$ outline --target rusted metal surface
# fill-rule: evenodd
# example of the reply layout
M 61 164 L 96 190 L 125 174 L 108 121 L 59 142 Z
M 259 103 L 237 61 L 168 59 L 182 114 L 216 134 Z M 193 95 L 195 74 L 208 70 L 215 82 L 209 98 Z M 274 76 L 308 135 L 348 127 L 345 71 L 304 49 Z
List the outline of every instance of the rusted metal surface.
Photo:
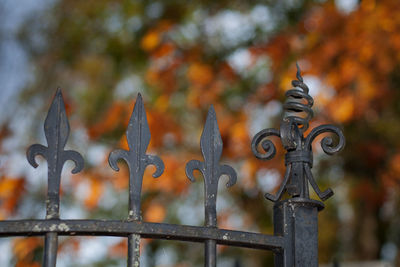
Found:
M 267 193 L 265 197 L 274 202 L 274 235 L 229 230 L 218 228 L 216 205 L 219 179 L 223 175 L 228 176 L 227 187 L 234 185 L 237 179 L 235 170 L 230 165 L 221 165 L 219 161 L 222 153 L 223 146 L 214 108 L 210 107 L 200 141 L 200 146 L 204 161 L 190 160 L 186 166 L 186 176 L 194 183 L 193 170 L 199 170 L 204 178 L 204 208 L 205 222 L 204 226 L 193 226 L 143 222 L 141 214 L 141 195 L 143 176 L 146 167 L 153 164 L 156 168 L 153 178 L 161 176 L 165 166 L 159 157 L 145 154 L 151 137 L 142 98 L 139 93 L 127 129 L 126 134 L 129 150 L 118 149 L 110 153 L 109 162 L 112 169 L 119 171 L 117 160 L 124 160 L 129 168 L 129 204 L 126 220 L 61 220 L 59 212 L 61 171 L 66 160 L 71 160 L 75 162 L 74 174 L 83 169 L 83 158 L 77 151 L 64 151 L 70 129 L 60 88 L 57 90 L 44 124 L 47 147 L 39 144 L 32 145 L 27 152 L 27 159 L 33 167 L 38 167 L 35 158 L 39 154 L 48 161 L 48 189 L 46 203 L 46 218 L 42 220 L 12 220 L 0 221 L 0 237 L 19 236 L 44 236 L 45 244 L 43 266 L 52 267 L 56 265 L 58 236 L 91 236 L 118 236 L 127 238 L 128 246 L 127 266 L 140 266 L 140 239 L 145 238 L 175 240 L 204 243 L 204 265 L 210 267 L 217 266 L 217 244 L 267 250 L 275 252 L 275 266 L 318 266 L 318 213 L 324 206 L 321 201 L 310 199 L 308 188 L 312 187 L 320 199 L 324 201 L 334 194 L 330 188 L 322 192 L 314 179 L 311 170 L 313 163 L 312 144 L 316 137 L 323 133 L 333 133 L 338 137 L 336 143 L 329 137 L 324 137 L 321 142 L 322 151 L 330 155 L 342 150 L 345 142 L 343 134 L 339 128 L 331 125 L 322 125 L 315 128 L 304 138 L 304 132 L 309 128 L 309 121 L 313 115 L 312 108 L 313 100 L 298 68 L 297 79 L 291 83 L 295 87 L 286 93 L 288 100 L 284 105 L 285 115 L 281 122 L 280 129 L 263 129 L 253 139 L 251 146 L 256 157 L 263 160 L 271 159 L 276 154 L 276 147 L 267 137 L 274 136 L 279 137 L 286 151 L 285 160 L 286 170 L 282 184 L 275 195 Z M 282 199 L 285 192 L 290 196 L 286 199 Z

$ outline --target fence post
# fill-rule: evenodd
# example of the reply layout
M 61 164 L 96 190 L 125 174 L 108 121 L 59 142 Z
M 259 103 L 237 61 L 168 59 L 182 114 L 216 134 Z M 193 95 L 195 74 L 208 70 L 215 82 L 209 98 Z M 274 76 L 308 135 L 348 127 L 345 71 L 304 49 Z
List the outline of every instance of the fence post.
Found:
M 297 64 L 297 80 L 292 81 L 293 88 L 285 92 L 288 99 L 283 106 L 285 111 L 285 116 L 281 122 L 280 129 L 265 129 L 256 134 L 252 142 L 252 151 L 258 159 L 270 160 L 277 153 L 273 142 L 265 138 L 275 136 L 280 138 L 286 151 L 285 158 L 286 171 L 281 185 L 276 195 L 266 193 L 265 197 L 269 200 L 274 202 L 274 234 L 284 238 L 284 247 L 275 254 L 275 267 L 282 267 L 302 266 L 313 267 L 318 267 L 318 212 L 324 208 L 323 203 L 309 198 L 309 183 L 319 198 L 324 201 L 333 195 L 333 191 L 329 189 L 321 191 L 312 175 L 311 169 L 313 164 L 312 143 L 321 133 L 331 132 L 338 136 L 338 141 L 335 146 L 331 137 L 324 137 L 321 142 L 321 146 L 324 152 L 330 155 L 340 151 L 345 145 L 344 135 L 340 129 L 331 125 L 321 125 L 315 128 L 305 137 L 304 132 L 309 128 L 309 121 L 313 115 L 312 107 L 314 99 L 308 94 L 309 90 L 300 74 L 300 70 Z M 289 198 L 283 199 L 285 191 Z M 260 146 L 264 152 L 258 151 Z
M 274 234 L 279 235 L 284 237 L 284 248 L 282 252 L 275 255 L 275 267 L 282 266 L 286 267 L 293 266 L 299 266 L 318 267 L 318 212 L 323 209 L 324 205 L 321 202 L 309 199 L 301 198 L 294 198 L 278 202 L 274 206 Z

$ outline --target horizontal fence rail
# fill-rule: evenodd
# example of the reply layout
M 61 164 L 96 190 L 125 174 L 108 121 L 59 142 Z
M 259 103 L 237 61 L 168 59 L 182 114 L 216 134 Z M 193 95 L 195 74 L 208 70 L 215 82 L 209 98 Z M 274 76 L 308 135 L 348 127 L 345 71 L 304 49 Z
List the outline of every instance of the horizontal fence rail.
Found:
M 191 160 L 186 164 L 186 175 L 191 182 L 196 182 L 192 172 L 198 169 L 204 178 L 204 226 L 196 226 L 143 222 L 141 215 L 141 194 L 144 171 L 148 165 L 155 165 L 154 179 L 163 175 L 164 163 L 158 156 L 146 154 L 151 136 L 141 94 L 138 95 L 126 132 L 128 150 L 118 149 L 111 152 L 108 159 L 110 167 L 119 172 L 118 160 L 125 161 L 129 169 L 129 202 L 126 220 L 60 220 L 60 186 L 61 172 L 65 162 L 70 159 L 76 165 L 71 173 L 79 173 L 83 168 L 83 157 L 78 152 L 64 149 L 67 142 L 70 130 L 61 90 L 57 90 L 44 123 L 44 129 L 47 145 L 33 144 L 27 151 L 27 160 L 33 167 L 37 168 L 36 156 L 40 155 L 48 161 L 48 186 L 46 202 L 46 217 L 42 220 L 8 220 L 0 221 L 0 237 L 21 236 L 44 236 L 45 242 L 44 246 L 43 267 L 56 267 L 58 243 L 58 236 L 113 236 L 126 237 L 128 245 L 127 260 L 127 267 L 136 267 L 140 265 L 140 243 L 142 238 L 173 240 L 204 243 L 204 265 L 208 267 L 217 266 L 217 245 L 223 245 L 268 250 L 275 254 L 275 266 L 318 266 L 318 212 L 324 208 L 323 203 L 309 198 L 309 184 L 313 188 L 319 198 L 324 201 L 333 195 L 333 191 L 329 189 L 322 191 L 318 186 L 311 172 L 313 162 L 312 151 L 312 143 L 319 134 L 328 132 L 336 135 L 338 139 L 336 145 L 330 137 L 322 138 L 321 147 L 328 154 L 333 154 L 343 149 L 345 140 L 340 128 L 330 125 L 322 125 L 315 128 L 305 138 L 303 134 L 308 128 L 312 113 L 313 100 L 308 93 L 308 87 L 304 84 L 298 67 L 297 80 L 291 82 L 295 88 L 287 91 L 288 100 L 283 106 L 287 114 L 282 120 L 280 129 L 264 129 L 254 137 L 251 147 L 255 156 L 263 160 L 271 159 L 275 155 L 276 147 L 267 137 L 278 136 L 287 152 L 285 158 L 286 172 L 282 183 L 276 195 L 266 193 L 265 198 L 274 202 L 274 235 L 223 229 L 218 228 L 216 205 L 219 179 L 223 174 L 229 177 L 226 187 L 232 187 L 237 181 L 236 171 L 230 166 L 220 163 L 223 146 L 214 108 L 210 107 L 200 140 L 200 145 L 203 161 Z M 283 199 L 285 191 L 290 198 Z
M 283 247 L 284 242 L 283 237 L 256 233 L 205 227 L 159 223 L 119 221 L 115 220 L 20 220 L 10 221 L 0 221 L 0 237 L 19 236 L 41 236 L 49 232 L 57 233 L 57 235 L 68 236 L 85 236 L 89 235 L 102 236 L 115 236 L 126 237 L 132 234 L 137 234 L 144 238 L 162 239 L 171 240 L 195 242 L 203 242 L 209 239 L 215 240 L 217 244 L 233 246 L 276 251 L 280 251 Z

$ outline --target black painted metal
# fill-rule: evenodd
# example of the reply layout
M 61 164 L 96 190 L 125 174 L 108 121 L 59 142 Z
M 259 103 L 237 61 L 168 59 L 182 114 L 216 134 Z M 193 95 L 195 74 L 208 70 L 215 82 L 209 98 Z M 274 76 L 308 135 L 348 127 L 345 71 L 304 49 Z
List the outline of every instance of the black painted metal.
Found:
M 82 157 L 78 152 L 69 150 L 68 152 L 64 150 L 68 137 L 70 128 L 66 114 L 64 103 L 62 96 L 61 90 L 58 88 L 50 108 L 44 124 L 44 129 L 48 147 L 38 144 L 32 145 L 27 151 L 27 158 L 30 164 L 36 168 L 38 165 L 35 160 L 35 156 L 40 155 L 46 159 L 48 164 L 48 186 L 46 204 L 46 219 L 59 219 L 60 193 L 59 195 L 61 174 L 64 163 L 68 160 L 74 161 L 75 167 L 71 173 L 79 173 L 83 168 L 84 162 Z M 42 266 L 50 267 L 56 265 L 56 258 L 58 242 L 57 233 L 46 233 L 45 242 L 44 262 Z
M 156 166 L 156 171 L 153 175 L 154 179 L 158 177 L 164 172 L 164 165 L 159 157 L 145 154 L 150 141 L 150 132 L 141 95 L 139 94 L 132 114 L 128 126 L 126 134 L 129 148 L 129 151 L 119 149 L 110 153 L 109 158 L 109 164 L 114 170 L 119 171 L 117 164 L 118 159 L 124 160 L 127 164 L 129 168 L 130 177 L 129 178 L 129 203 L 128 220 L 133 221 L 141 221 L 141 212 L 140 208 L 141 204 L 141 196 L 142 182 L 145 169 L 148 165 L 152 165 Z M 128 237 L 128 266 L 131 267 L 140 265 L 140 235 L 136 234 L 130 234 Z
M 308 181 L 320 199 L 324 201 L 333 195 L 333 191 L 330 188 L 322 192 L 315 181 L 311 172 L 313 160 L 312 149 L 312 143 L 317 136 L 323 133 L 328 132 L 336 134 L 340 140 L 335 146 L 331 137 L 324 137 L 320 143 L 324 152 L 330 155 L 338 152 L 345 147 L 345 139 L 341 130 L 335 126 L 331 125 L 322 125 L 314 128 L 306 138 L 302 134 L 308 129 L 309 121 L 312 116 L 312 112 L 311 107 L 314 101 L 309 94 L 309 90 L 300 73 L 298 64 L 297 80 L 292 81 L 292 85 L 297 88 L 287 91 L 286 95 L 290 98 L 284 105 L 286 115 L 282 121 L 280 130 L 272 129 L 265 129 L 256 134 L 252 141 L 252 150 L 256 157 L 263 160 L 268 160 L 274 157 L 276 149 L 273 143 L 266 138 L 270 136 L 276 136 L 280 138 L 284 147 L 287 151 L 285 158 L 285 164 L 287 167 L 283 182 L 275 196 L 268 193 L 264 197 L 274 202 L 280 200 L 285 191 L 292 197 L 309 198 Z M 260 144 L 265 153 L 257 151 Z
M 276 195 L 267 193 L 265 197 L 274 202 L 274 235 L 228 230 L 218 228 L 216 205 L 219 177 L 226 174 L 229 178 L 226 187 L 236 184 L 236 173 L 231 166 L 219 164 L 223 146 L 217 122 L 214 107 L 210 107 L 200 142 L 201 149 L 204 161 L 192 160 L 186 164 L 186 175 L 194 183 L 193 170 L 199 170 L 204 178 L 204 189 L 205 223 L 203 227 L 142 222 L 141 213 L 141 193 L 144 170 L 149 165 L 156 165 L 156 170 L 152 177 L 157 178 L 163 173 L 164 165 L 159 157 L 145 154 L 151 138 L 142 98 L 139 93 L 126 133 L 129 150 L 116 150 L 110 153 L 109 164 L 115 171 L 119 170 L 117 163 L 120 159 L 125 161 L 129 168 L 129 207 L 127 220 L 61 220 L 59 215 L 61 170 L 66 160 L 71 160 L 75 162 L 74 174 L 83 169 L 83 158 L 77 151 L 64 151 L 69 133 L 69 125 L 60 88 L 58 89 L 47 115 L 44 126 L 48 147 L 37 144 L 31 146 L 27 152 L 27 159 L 34 168 L 38 166 L 35 160 L 36 155 L 42 155 L 48 162 L 48 190 L 46 202 L 46 218 L 42 220 L 12 220 L 0 221 L 0 237 L 13 236 L 45 236 L 45 245 L 43 266 L 52 267 L 56 265 L 58 236 L 90 235 L 103 236 L 119 236 L 128 238 L 128 259 L 127 266 L 140 266 L 140 238 L 151 238 L 205 243 L 205 266 L 213 267 L 217 265 L 217 244 L 267 250 L 275 252 L 275 266 L 318 266 L 318 213 L 324 206 L 322 202 L 309 198 L 309 183 L 322 201 L 328 199 L 334 192 L 330 189 L 321 191 L 313 177 L 311 170 L 313 162 L 312 143 L 317 136 L 326 131 L 338 135 L 338 142 L 334 146 L 331 137 L 322 138 L 321 144 L 323 151 L 332 155 L 344 147 L 344 137 L 340 129 L 331 125 L 321 125 L 312 130 L 306 138 L 303 134 L 308 128 L 312 113 L 313 100 L 309 94 L 298 69 L 297 80 L 292 82 L 294 88 L 286 92 L 288 100 L 284 105 L 286 113 L 281 123 L 280 130 L 272 129 L 264 129 L 255 136 L 252 142 L 252 149 L 256 157 L 264 160 L 271 159 L 276 151 L 274 144 L 266 137 L 275 136 L 280 138 L 284 147 L 287 151 L 285 158 L 286 172 L 282 183 Z M 288 192 L 289 198 L 283 199 L 284 192 Z M 263 151 L 259 153 L 259 145 Z
M 324 137 L 321 142 L 322 150 L 330 156 L 344 148 L 345 142 L 344 135 L 340 129 L 331 125 L 322 125 L 315 128 L 305 138 L 303 134 L 309 127 L 309 121 L 313 115 L 311 108 L 313 104 L 313 98 L 308 94 L 309 90 L 300 73 L 300 68 L 297 64 L 297 80 L 292 81 L 293 89 L 287 91 L 288 101 L 283 105 L 286 113 L 281 123 L 280 130 L 272 129 L 265 129 L 261 131 L 253 138 L 252 145 L 253 152 L 257 158 L 265 160 L 271 159 L 275 155 L 276 149 L 273 143 L 266 138 L 270 136 L 279 136 L 286 151 L 285 160 L 286 170 L 283 181 L 276 195 L 266 193 L 264 197 L 274 202 L 274 222 L 275 234 L 284 237 L 284 249 L 275 255 L 275 266 L 318 266 L 318 211 L 322 210 L 324 206 L 322 202 L 310 199 L 308 182 L 312 186 L 318 197 L 324 201 L 333 195 L 333 191 L 329 187 L 326 191 L 321 191 L 312 175 L 311 169 L 313 164 L 312 143 L 316 137 L 322 133 L 328 132 L 336 134 L 339 140 L 335 146 L 331 137 Z M 291 198 L 281 201 L 285 191 Z M 259 152 L 258 146 L 262 145 L 263 153 Z
M 205 227 L 217 227 L 217 222 L 216 203 L 218 186 L 218 182 L 221 175 L 226 175 L 230 178 L 225 186 L 230 187 L 236 183 L 237 177 L 236 173 L 232 167 L 227 165 L 219 165 L 219 161 L 222 153 L 222 148 L 223 146 L 217 122 L 214 108 L 211 106 L 209 110 L 204 129 L 201 138 L 200 145 L 204 160 L 204 163 L 197 160 L 192 160 L 187 163 L 186 170 L 187 177 L 194 183 L 195 179 L 192 172 L 197 169 L 203 174 L 205 187 L 204 195 L 205 201 Z M 216 241 L 212 239 L 205 241 L 205 266 L 210 267 L 216 266 Z
M 277 236 L 282 236 L 284 240 L 284 248 L 277 253 L 275 253 L 275 266 L 282 266 L 286 267 L 293 266 L 309 266 L 311 267 L 318 266 L 318 220 L 317 213 L 324 208 L 324 205 L 318 201 L 296 197 L 294 198 L 279 202 L 274 205 L 274 234 Z
M 283 237 L 277 236 L 255 233 L 207 227 L 182 225 L 177 225 L 162 223 L 153 223 L 136 221 L 98 220 L 10 220 L 6 221 L 0 221 L 0 237 L 19 236 L 41 236 L 49 232 L 57 233 L 58 235 L 69 236 L 117 236 L 126 237 L 131 234 L 137 234 L 144 238 L 151 238 L 192 242 L 204 242 L 209 239 L 215 240 L 218 244 L 250 248 L 270 250 L 277 252 L 283 249 Z

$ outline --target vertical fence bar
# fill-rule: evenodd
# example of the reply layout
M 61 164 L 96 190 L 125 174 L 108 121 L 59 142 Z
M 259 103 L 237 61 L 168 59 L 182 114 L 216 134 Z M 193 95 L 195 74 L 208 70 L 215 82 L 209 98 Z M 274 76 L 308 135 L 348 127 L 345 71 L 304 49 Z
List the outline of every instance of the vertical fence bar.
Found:
M 43 266 L 56 266 L 57 253 L 58 245 L 58 238 L 57 233 L 50 233 L 52 232 L 45 234 L 45 248 L 44 253 Z
M 71 173 L 79 173 L 83 168 L 84 162 L 82 157 L 78 152 L 70 150 L 65 151 L 64 148 L 68 139 L 70 129 L 65 109 L 65 106 L 62 95 L 61 90 L 57 89 L 56 95 L 55 95 L 44 123 L 44 130 L 48 147 L 39 144 L 35 144 L 28 148 L 27 153 L 27 160 L 35 169 L 38 165 L 35 159 L 37 155 L 43 156 L 48 161 L 48 186 L 46 204 L 46 219 L 59 219 L 60 195 L 60 185 L 61 173 L 63 166 L 67 160 L 71 160 L 75 163 L 75 167 Z M 43 267 L 53 267 L 56 265 L 58 241 L 57 233 L 50 232 L 45 235 L 45 241 Z
M 124 160 L 127 164 L 129 168 L 129 202 L 128 221 L 141 221 L 141 193 L 143 177 L 145 169 L 148 165 L 153 165 L 157 168 L 153 175 L 154 179 L 158 177 L 163 173 L 164 165 L 160 158 L 156 156 L 145 154 L 150 141 L 151 136 L 141 95 L 139 93 L 127 129 L 126 134 L 129 150 L 124 150 L 120 149 L 111 152 L 109 156 L 109 165 L 116 171 L 120 171 L 117 162 L 120 159 Z M 140 266 L 140 235 L 134 234 L 130 234 L 128 237 L 128 252 L 127 267 L 136 267 Z
M 207 188 L 214 192 L 208 192 L 208 190 L 205 191 L 205 226 L 213 228 L 217 227 L 216 199 L 217 194 L 218 182 L 214 188 Z M 217 245 L 215 240 L 206 240 L 205 243 L 205 249 L 204 253 L 205 259 L 205 266 L 210 267 L 216 267 L 216 253 Z
M 204 160 L 204 162 L 193 160 L 189 161 L 186 166 L 186 175 L 192 182 L 196 181 L 193 175 L 193 170 L 199 170 L 202 174 L 204 178 L 205 189 L 204 193 L 205 203 L 205 226 L 213 228 L 217 227 L 216 198 L 217 200 L 218 183 L 220 176 L 226 174 L 229 178 L 229 180 L 225 186 L 229 187 L 235 184 L 237 178 L 236 173 L 233 168 L 227 165 L 219 165 L 219 162 L 222 152 L 223 145 L 213 106 L 211 106 L 209 110 L 201 138 L 200 145 Z M 215 267 L 217 262 L 216 257 L 216 241 L 212 239 L 205 241 L 205 267 Z
M 215 240 L 209 240 L 205 241 L 205 266 L 210 267 L 215 267 L 216 265 L 216 244 Z
M 127 266 L 131 267 L 132 266 L 136 267 L 140 266 L 140 235 L 134 234 L 130 234 L 128 237 L 128 259 Z

